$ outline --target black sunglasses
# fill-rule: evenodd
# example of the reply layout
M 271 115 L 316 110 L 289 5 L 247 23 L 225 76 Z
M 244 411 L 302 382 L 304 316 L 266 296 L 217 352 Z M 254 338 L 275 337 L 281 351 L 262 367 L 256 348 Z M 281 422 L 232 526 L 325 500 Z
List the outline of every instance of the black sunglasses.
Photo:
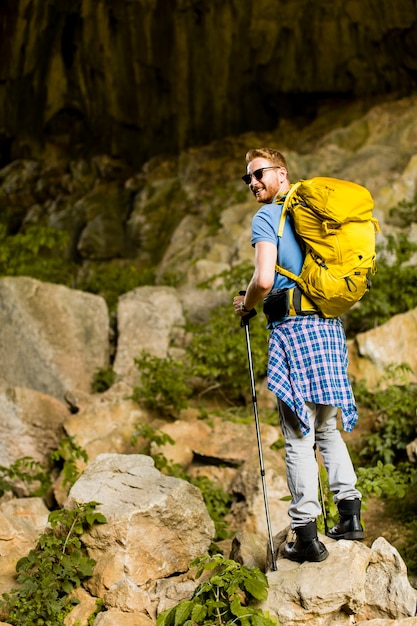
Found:
M 273 169 L 281 169 L 282 166 L 269 166 L 267 167 L 259 168 L 252 173 L 250 174 L 245 174 L 243 177 L 242 175 L 242 179 L 248 186 L 250 183 L 253 175 L 259 182 L 262 179 L 264 170 Z

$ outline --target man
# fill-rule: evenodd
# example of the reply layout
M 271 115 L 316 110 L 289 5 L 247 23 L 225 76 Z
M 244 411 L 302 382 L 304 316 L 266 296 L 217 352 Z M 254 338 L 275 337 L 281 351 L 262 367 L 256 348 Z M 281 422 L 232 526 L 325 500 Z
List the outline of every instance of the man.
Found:
M 296 540 L 284 546 L 284 556 L 294 561 L 323 561 L 329 555 L 326 547 L 318 540 L 316 518 L 322 513 L 318 497 L 318 469 L 315 453 L 316 444 L 320 451 L 328 474 L 329 486 L 339 510 L 339 523 L 326 534 L 335 539 L 363 539 L 364 535 L 360 519 L 361 495 L 356 488 L 356 475 L 346 446 L 337 428 L 338 406 L 341 410 L 343 426 L 348 431 L 352 430 L 357 420 L 357 411 L 347 372 L 347 350 L 345 334 L 339 318 L 325 319 L 313 304 L 301 293 L 293 281 L 275 271 L 276 263 L 299 276 L 303 262 L 303 251 L 292 227 L 291 218 L 287 216 L 282 237 L 278 240 L 277 231 L 285 197 L 291 186 L 284 156 L 276 150 L 262 148 L 249 151 L 246 156 L 247 174 L 242 177 L 258 202 L 264 204 L 253 218 L 251 242 L 255 249 L 255 269 L 244 296 L 234 296 L 234 312 L 241 317 L 247 314 L 262 300 L 269 327 L 268 387 L 277 397 L 280 423 L 285 440 L 287 479 L 292 499 L 288 510 Z

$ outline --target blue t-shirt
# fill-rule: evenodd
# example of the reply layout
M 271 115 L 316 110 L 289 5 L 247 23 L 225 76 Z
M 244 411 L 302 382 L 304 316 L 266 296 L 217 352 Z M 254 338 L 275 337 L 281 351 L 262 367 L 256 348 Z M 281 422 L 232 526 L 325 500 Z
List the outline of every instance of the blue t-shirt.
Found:
M 253 218 L 252 223 L 252 237 L 251 242 L 252 246 L 259 242 L 270 242 L 277 246 L 277 263 L 297 276 L 300 274 L 304 258 L 304 254 L 293 229 L 290 216 L 287 214 L 282 237 L 278 238 L 278 231 L 283 205 L 281 204 L 267 204 L 261 207 Z M 294 281 L 280 274 L 275 273 L 273 289 L 283 289 L 295 287 Z

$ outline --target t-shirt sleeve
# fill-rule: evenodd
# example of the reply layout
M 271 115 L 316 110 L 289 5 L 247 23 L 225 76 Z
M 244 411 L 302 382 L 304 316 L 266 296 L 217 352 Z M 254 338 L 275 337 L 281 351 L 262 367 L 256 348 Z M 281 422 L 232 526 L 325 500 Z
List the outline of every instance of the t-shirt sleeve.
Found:
M 257 242 L 265 241 L 277 245 L 277 234 L 273 225 L 271 222 L 271 218 L 260 210 L 252 219 L 252 234 L 251 243 L 253 247 Z

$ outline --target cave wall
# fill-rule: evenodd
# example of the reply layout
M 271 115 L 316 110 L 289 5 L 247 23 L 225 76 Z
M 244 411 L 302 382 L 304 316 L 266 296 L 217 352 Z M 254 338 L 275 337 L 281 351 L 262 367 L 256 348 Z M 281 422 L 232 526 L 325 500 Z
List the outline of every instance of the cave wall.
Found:
M 75 152 L 107 152 L 138 164 L 156 153 L 173 152 L 226 135 L 273 128 L 281 116 L 313 114 L 315 105 L 323 98 L 368 98 L 383 94 L 408 94 L 417 88 L 417 0 L 272 0 L 2 0 L 0 18 L 0 165 L 23 156 L 41 156 L 48 146 Z

